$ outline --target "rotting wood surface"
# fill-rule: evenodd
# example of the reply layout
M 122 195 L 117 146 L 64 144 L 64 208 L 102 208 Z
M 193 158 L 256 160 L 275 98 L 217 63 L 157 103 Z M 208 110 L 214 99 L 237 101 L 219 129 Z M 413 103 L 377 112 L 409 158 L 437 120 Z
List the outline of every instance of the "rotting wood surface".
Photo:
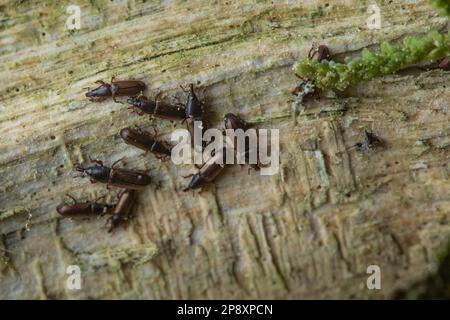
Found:
M 388 298 L 425 276 L 436 263 L 436 255 L 450 235 L 449 154 L 449 72 L 416 69 L 357 85 L 336 98 L 310 99 L 294 127 L 291 116 L 291 90 L 298 82 L 290 68 L 296 60 L 307 55 L 312 43 L 327 44 L 338 60 L 385 41 L 396 41 L 407 35 L 419 35 L 432 28 L 448 30 L 448 20 L 439 16 L 426 1 L 399 1 L 381 4 L 382 30 L 368 30 L 366 25 L 368 1 L 315 1 L 77 1 L 82 13 L 82 30 L 70 32 L 65 28 L 67 0 L 44 3 L 7 1 L 0 5 L 0 273 L 0 298 L 140 298 L 153 299 L 202 298 Z M 178 87 L 194 81 L 206 105 L 208 125 L 221 128 L 223 114 L 236 112 L 259 128 L 280 128 L 281 170 L 277 176 L 263 176 L 239 166 L 228 167 L 215 184 L 200 194 L 180 192 L 189 181 L 182 177 L 197 170 L 192 166 L 175 166 L 168 162 L 161 162 L 120 141 L 119 129 L 134 124 L 149 126 L 148 118 L 131 113 L 127 106 L 111 102 L 93 103 L 84 98 L 85 87 L 93 87 L 95 79 L 109 80 L 113 75 L 145 81 L 149 87 L 145 93 L 152 98 L 160 91 L 166 101 L 184 100 L 185 95 Z M 54 208 L 68 193 L 81 200 L 90 200 L 107 193 L 107 200 L 114 201 L 115 191 L 73 176 L 74 163 L 87 163 L 89 155 L 104 160 L 107 165 L 124 156 L 126 168 L 147 169 L 155 183 L 139 194 L 132 222 L 112 235 L 106 233 L 103 219 L 75 221 L 60 218 Z M 365 153 L 349 148 L 362 140 L 365 129 L 371 130 L 386 142 L 386 149 Z M 68 290 L 66 268 L 76 263 L 82 269 L 82 290 Z M 379 265 L 382 272 L 382 290 L 367 290 L 367 266 Z M 153 123 L 168 136 L 175 126 L 158 119 Z

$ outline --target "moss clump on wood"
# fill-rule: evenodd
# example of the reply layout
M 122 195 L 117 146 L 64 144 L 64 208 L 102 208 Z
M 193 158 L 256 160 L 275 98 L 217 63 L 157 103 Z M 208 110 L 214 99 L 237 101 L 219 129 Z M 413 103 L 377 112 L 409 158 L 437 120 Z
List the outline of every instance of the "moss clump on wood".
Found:
M 305 59 L 296 63 L 293 68 L 296 74 L 300 76 L 314 81 L 316 86 L 321 89 L 336 89 L 342 91 L 351 85 L 363 80 L 369 80 L 379 76 L 390 74 L 409 66 L 425 62 L 432 62 L 445 57 L 450 53 L 450 32 L 446 34 L 442 34 L 436 31 L 432 31 L 420 38 L 410 37 L 405 38 L 402 45 L 395 47 L 385 42 L 381 44 L 380 52 L 372 52 L 364 48 L 360 58 L 349 59 L 343 64 L 324 60 L 320 62 L 310 59 Z
M 439 11 L 444 15 L 448 17 L 450 17 L 450 2 L 447 0 L 431 0 L 431 4 Z

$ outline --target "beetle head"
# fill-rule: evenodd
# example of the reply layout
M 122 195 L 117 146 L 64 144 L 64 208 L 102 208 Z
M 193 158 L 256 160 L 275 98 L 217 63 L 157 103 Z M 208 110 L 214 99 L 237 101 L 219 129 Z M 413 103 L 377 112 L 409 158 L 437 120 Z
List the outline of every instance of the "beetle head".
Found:
M 186 114 L 186 117 L 188 117 L 196 119 L 201 120 L 202 115 L 203 111 L 202 108 L 202 104 L 199 100 L 194 91 L 194 88 L 192 83 L 190 84 L 189 85 L 189 91 L 185 110 Z
M 183 189 L 184 192 L 188 192 L 186 191 L 197 189 L 201 187 L 205 184 L 206 181 L 205 181 L 200 174 L 195 174 L 192 178 L 189 184 L 186 188 Z
M 121 217 L 121 216 L 117 214 L 113 214 L 108 220 L 109 220 L 110 224 L 108 231 L 110 233 L 118 226 L 123 222 L 126 220 Z
M 111 94 L 111 85 L 107 84 L 102 84 L 102 85 L 86 93 L 85 96 L 89 98 L 96 98 L 110 96 Z

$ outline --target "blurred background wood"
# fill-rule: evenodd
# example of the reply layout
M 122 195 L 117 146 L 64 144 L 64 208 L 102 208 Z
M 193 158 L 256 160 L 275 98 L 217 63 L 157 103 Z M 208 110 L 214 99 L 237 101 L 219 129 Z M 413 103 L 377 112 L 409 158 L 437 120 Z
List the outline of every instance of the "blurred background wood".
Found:
M 110 298 L 182 299 L 223 298 L 230 299 L 261 298 L 389 298 L 427 276 L 436 264 L 437 255 L 450 234 L 449 153 L 449 72 L 416 68 L 359 85 L 334 98 L 310 99 L 294 127 L 291 115 L 291 89 L 299 82 L 290 68 L 296 60 L 305 56 L 313 43 L 328 45 L 338 61 L 385 41 L 399 41 L 406 35 L 420 35 L 432 28 L 448 30 L 448 20 L 439 16 L 426 1 L 379 1 L 383 25 L 379 31 L 366 29 L 369 1 L 75 1 L 8 1 L 0 4 L 0 299 Z M 166 101 L 184 100 L 185 95 L 178 86 L 194 82 L 206 105 L 208 125 L 222 129 L 222 116 L 229 112 L 237 113 L 260 128 L 280 128 L 281 170 L 276 176 L 262 176 L 239 165 L 227 169 L 216 183 L 200 194 L 180 192 L 188 182 L 183 176 L 196 171 L 195 166 L 175 166 L 169 162 L 161 162 L 120 141 L 118 130 L 133 123 L 149 129 L 149 119 L 130 112 L 126 105 L 111 102 L 93 103 L 84 98 L 85 87 L 92 87 L 97 79 L 109 80 L 114 74 L 120 79 L 138 79 L 148 83 L 146 95 L 153 97 L 160 91 Z M 74 221 L 61 218 L 54 209 L 67 192 L 79 200 L 91 200 L 107 193 L 107 201 L 114 201 L 118 191 L 74 177 L 73 164 L 87 164 L 89 155 L 109 164 L 125 156 L 124 167 L 148 170 L 155 183 L 140 194 L 130 224 L 111 235 L 103 228 L 105 219 Z M 367 153 L 348 148 L 363 140 L 364 130 L 371 130 L 386 142 L 386 148 Z M 66 268 L 76 263 L 82 269 L 82 290 L 68 290 Z M 379 265 L 382 273 L 382 290 L 367 290 L 367 266 Z M 73 3 L 81 7 L 81 30 L 66 29 L 67 7 Z M 153 124 L 168 138 L 175 125 L 157 119 Z

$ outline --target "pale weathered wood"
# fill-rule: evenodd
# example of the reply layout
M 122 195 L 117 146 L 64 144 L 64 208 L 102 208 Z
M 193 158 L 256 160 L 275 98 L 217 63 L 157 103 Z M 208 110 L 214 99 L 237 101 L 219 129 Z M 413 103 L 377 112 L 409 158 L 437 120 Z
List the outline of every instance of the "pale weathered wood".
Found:
M 439 16 L 426 1 L 398 1 L 380 4 L 383 19 L 381 31 L 366 30 L 368 1 L 324 1 L 77 1 L 82 10 L 82 30 L 69 33 L 65 28 L 67 2 L 37 3 L 8 1 L 0 7 L 0 234 L 0 298 L 228 298 L 388 298 L 426 276 L 436 262 L 436 255 L 450 234 L 449 155 L 449 72 L 415 70 L 357 85 L 338 98 L 312 99 L 293 127 L 289 92 L 298 81 L 291 70 L 292 63 L 305 55 L 313 42 L 328 44 L 338 60 L 384 41 L 396 41 L 406 35 L 420 35 L 431 28 L 448 29 L 448 20 Z M 210 126 L 222 127 L 221 117 L 228 112 L 237 113 L 261 128 L 280 128 L 281 174 L 263 177 L 238 166 L 227 169 L 214 185 L 200 195 L 180 192 L 187 182 L 182 176 L 195 171 L 194 166 L 174 166 L 170 162 L 162 163 L 121 142 L 118 132 L 122 127 L 133 124 L 149 125 L 149 119 L 132 114 L 126 106 L 110 102 L 92 103 L 84 98 L 84 89 L 98 79 L 108 80 L 112 75 L 143 80 L 149 85 L 146 95 L 155 96 L 160 90 L 168 101 L 185 98 L 179 86 L 195 81 L 206 104 Z M 128 226 L 109 236 L 102 227 L 105 219 L 82 221 L 62 220 L 54 210 L 66 192 L 86 201 L 108 192 L 104 186 L 73 178 L 73 164 L 88 160 L 88 154 L 109 164 L 126 155 L 126 167 L 148 169 L 156 184 L 141 193 L 134 211 L 136 217 Z M 367 154 L 345 149 L 362 140 L 363 129 L 370 129 L 386 141 L 388 148 Z M 82 291 L 71 291 L 66 288 L 66 266 L 73 264 L 82 266 Z M 366 289 L 366 267 L 375 263 L 382 269 L 382 291 Z M 168 122 L 154 121 L 160 131 L 169 134 L 174 127 Z

